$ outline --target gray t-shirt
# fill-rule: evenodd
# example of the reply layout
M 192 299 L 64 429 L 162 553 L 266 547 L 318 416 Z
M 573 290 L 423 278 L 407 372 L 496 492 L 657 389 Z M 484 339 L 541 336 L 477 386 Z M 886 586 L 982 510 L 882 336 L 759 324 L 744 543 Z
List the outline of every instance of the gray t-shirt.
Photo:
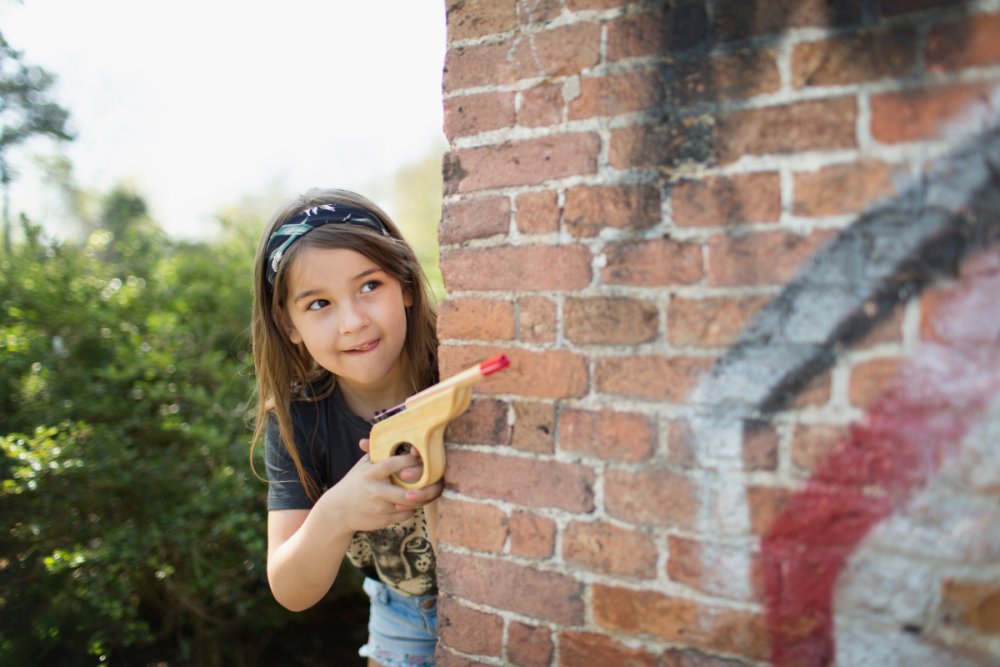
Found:
M 358 443 L 369 436 L 372 424 L 351 412 L 338 388 L 327 397 L 318 401 L 294 400 L 290 406 L 296 444 L 304 468 L 323 492 L 339 482 L 363 455 Z M 366 576 L 380 580 L 388 586 L 406 595 L 422 595 L 436 592 L 435 557 L 429 540 L 426 517 L 423 510 L 419 510 L 412 519 L 380 530 L 356 533 L 347 552 L 348 559 Z M 268 510 L 310 509 L 313 505 L 297 475 L 293 462 L 280 438 L 276 420 L 272 416 L 265 434 L 265 459 L 268 482 Z

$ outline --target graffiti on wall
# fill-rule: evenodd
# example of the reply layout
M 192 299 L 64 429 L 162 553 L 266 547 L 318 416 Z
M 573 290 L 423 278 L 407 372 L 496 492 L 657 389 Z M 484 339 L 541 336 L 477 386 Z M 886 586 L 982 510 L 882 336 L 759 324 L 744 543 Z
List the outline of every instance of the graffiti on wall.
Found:
M 731 594 L 752 598 L 756 567 L 762 575 L 774 665 L 818 665 L 945 664 L 983 665 L 999 656 L 996 645 L 975 643 L 962 635 L 960 652 L 952 646 L 960 632 L 943 611 L 941 599 L 950 589 L 976 591 L 994 606 L 1000 593 L 1000 557 L 1000 511 L 995 502 L 1000 473 L 996 463 L 1000 439 L 1000 249 L 1000 130 L 989 130 L 932 163 L 924 178 L 861 216 L 824 249 L 761 312 L 690 398 L 701 414 L 693 418 L 694 449 L 702 467 L 712 472 L 702 509 L 702 531 L 719 536 L 718 553 L 706 556 L 742 584 L 729 584 Z M 941 281 L 954 284 L 934 322 L 899 371 L 898 380 L 848 431 L 802 489 L 789 496 L 761 539 L 759 551 L 734 549 L 730 536 L 750 534 L 753 520 L 741 452 L 745 423 L 775 415 L 886 316 Z M 999 624 L 1000 615 L 994 609 L 971 623 Z M 980 494 L 994 494 L 994 503 L 982 502 Z M 922 572 L 911 564 L 927 563 Z

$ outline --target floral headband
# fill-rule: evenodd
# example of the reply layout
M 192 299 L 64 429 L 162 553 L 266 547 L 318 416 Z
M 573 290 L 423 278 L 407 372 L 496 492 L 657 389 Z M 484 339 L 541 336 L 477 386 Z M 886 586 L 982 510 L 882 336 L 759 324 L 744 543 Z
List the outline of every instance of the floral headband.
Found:
M 267 258 L 266 277 L 268 284 L 273 287 L 276 274 L 281 259 L 289 247 L 306 233 L 320 226 L 339 223 L 360 225 L 371 229 L 384 236 L 391 236 L 384 225 L 370 212 L 364 209 L 344 204 L 325 204 L 303 210 L 290 218 L 288 222 L 279 227 L 269 238 L 266 254 Z

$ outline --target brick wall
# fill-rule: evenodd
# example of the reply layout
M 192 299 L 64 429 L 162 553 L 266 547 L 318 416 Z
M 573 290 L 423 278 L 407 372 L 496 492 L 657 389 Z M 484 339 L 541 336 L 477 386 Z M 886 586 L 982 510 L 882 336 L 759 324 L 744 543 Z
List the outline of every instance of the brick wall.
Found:
M 446 154 L 441 266 L 449 295 L 440 310 L 441 364 L 447 374 L 503 350 L 513 367 L 479 386 L 470 412 L 448 429 L 447 488 L 440 507 L 441 664 L 594 665 L 985 665 L 1000 662 L 1000 199 L 1000 95 L 1000 3 L 933 0 L 678 0 L 663 3 L 614 0 L 450 0 L 444 93 Z

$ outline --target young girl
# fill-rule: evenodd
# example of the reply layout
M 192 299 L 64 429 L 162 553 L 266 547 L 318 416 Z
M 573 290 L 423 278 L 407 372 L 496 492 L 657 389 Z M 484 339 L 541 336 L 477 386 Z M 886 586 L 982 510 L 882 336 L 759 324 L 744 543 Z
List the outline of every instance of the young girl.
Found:
M 391 484 L 393 473 L 405 481 L 420 479 L 420 460 L 404 453 L 373 464 L 367 455 L 367 439 L 375 411 L 399 404 L 409 396 L 437 381 L 435 315 L 424 275 L 412 251 L 388 216 L 367 198 L 341 190 L 313 190 L 276 212 L 261 240 L 256 259 L 252 337 L 259 396 L 255 442 L 264 439 L 268 482 L 268 579 L 276 601 L 291 610 L 304 610 L 317 602 L 330 590 L 344 555 L 365 574 L 364 588 L 371 600 L 368 644 L 360 650 L 370 663 L 387 667 L 433 665 L 436 640 L 436 592 L 434 538 L 428 528 L 442 484 L 409 491 Z

